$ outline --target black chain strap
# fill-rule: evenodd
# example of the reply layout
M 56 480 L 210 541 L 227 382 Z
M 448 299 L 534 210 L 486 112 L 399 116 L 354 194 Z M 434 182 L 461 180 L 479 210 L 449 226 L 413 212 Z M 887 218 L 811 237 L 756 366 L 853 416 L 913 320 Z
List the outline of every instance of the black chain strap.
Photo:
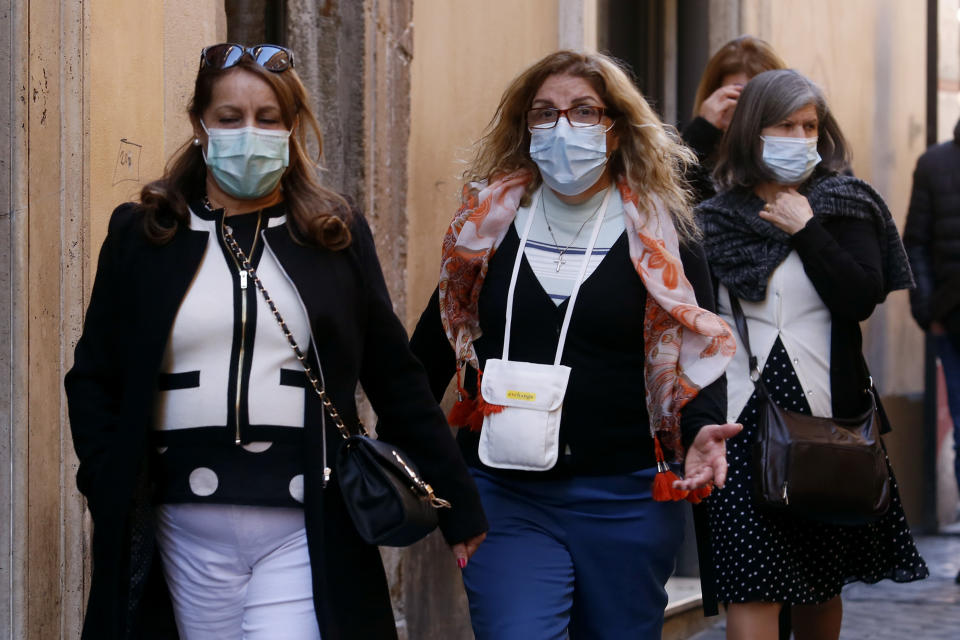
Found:
M 261 293 L 266 303 L 273 314 L 287 341 L 304 370 L 306 376 L 321 402 L 328 415 L 334 422 L 339 432 L 344 439 L 349 438 L 351 434 L 345 425 L 339 413 L 328 397 L 319 379 L 312 369 L 274 303 L 257 275 L 255 270 L 233 236 L 229 227 L 225 225 L 223 229 L 223 236 L 226 243 Z M 358 428 L 361 435 L 368 436 L 362 421 L 358 420 Z
M 328 397 L 319 379 L 310 366 L 274 303 L 256 273 L 254 268 L 236 241 L 229 226 L 223 225 L 223 236 L 226 243 L 261 293 L 282 331 L 288 343 L 294 352 L 314 390 L 321 401 L 325 411 L 334 422 L 341 436 L 346 440 L 351 436 L 340 415 Z M 392 451 L 397 461 L 405 470 L 414 488 L 436 508 L 451 508 L 451 503 L 435 495 L 433 488 L 420 477 L 397 453 Z M 362 422 L 358 416 L 358 427 L 359 435 L 369 437 Z M 324 473 L 324 486 L 329 479 L 331 471 L 325 466 Z

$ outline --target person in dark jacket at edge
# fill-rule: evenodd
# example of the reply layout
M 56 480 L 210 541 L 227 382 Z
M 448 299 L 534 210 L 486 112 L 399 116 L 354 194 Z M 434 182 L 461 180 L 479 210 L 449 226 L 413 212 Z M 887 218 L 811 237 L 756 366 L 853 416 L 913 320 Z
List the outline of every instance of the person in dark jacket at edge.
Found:
M 911 312 L 918 325 L 933 338 L 946 382 L 948 405 L 954 427 L 954 470 L 957 483 L 960 488 L 960 121 L 957 122 L 952 140 L 930 147 L 917 161 L 903 240 L 914 275 L 917 287 L 910 292 Z M 960 572 L 955 579 L 960 585 Z

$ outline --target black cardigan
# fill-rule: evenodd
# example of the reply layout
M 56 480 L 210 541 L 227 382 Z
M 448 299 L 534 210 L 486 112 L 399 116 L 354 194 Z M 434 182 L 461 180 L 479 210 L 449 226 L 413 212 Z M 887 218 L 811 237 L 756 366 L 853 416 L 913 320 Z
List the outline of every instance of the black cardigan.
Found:
M 699 203 L 715 195 L 716 191 L 711 174 L 714 168 L 715 156 L 724 132 L 713 125 L 703 117 L 697 116 L 682 129 L 682 140 L 697 154 L 698 164 L 688 168 L 686 176 L 687 181 L 694 193 L 694 202 Z
M 852 417 L 862 414 L 865 408 L 863 392 L 870 375 L 862 350 L 862 336 L 859 323 L 870 316 L 878 303 L 885 298 L 884 279 L 880 246 L 884 238 L 871 220 L 832 217 L 821 220 L 813 217 L 802 230 L 792 236 L 791 243 L 801 259 L 806 274 L 831 314 L 831 340 L 830 383 L 833 414 L 839 417 Z M 878 397 L 878 409 L 881 416 L 881 433 L 889 432 L 890 425 Z
M 791 247 L 797 251 L 806 274 L 831 315 L 830 380 L 833 415 L 840 417 L 852 417 L 862 414 L 866 405 L 863 393 L 870 374 L 862 352 L 862 336 L 859 323 L 867 319 L 886 294 L 881 245 L 885 240 L 883 233 L 872 220 L 847 217 L 831 216 L 810 218 L 805 227 L 790 237 Z M 882 406 L 878 403 L 883 433 L 890 431 L 890 426 Z M 744 372 L 728 372 L 728 375 L 748 375 Z M 701 207 L 698 216 L 706 215 Z M 725 196 L 721 193 L 712 203 Z
M 623 233 L 581 288 L 572 317 L 562 363 L 572 368 L 563 407 L 560 431 L 561 458 L 550 472 L 505 471 L 486 467 L 477 458 L 478 433 L 461 428 L 457 438 L 468 464 L 490 471 L 528 479 L 569 475 L 598 475 L 626 473 L 656 464 L 645 401 L 643 324 L 646 290 L 630 259 L 627 235 Z M 546 294 L 524 256 L 516 287 L 510 359 L 552 364 L 567 303 L 557 306 Z M 474 343 L 482 369 L 487 359 L 502 356 L 507 289 L 520 240 L 512 224 L 503 242 L 492 257 L 479 299 L 479 320 L 483 335 Z M 455 371 L 455 357 L 440 322 L 438 295 L 435 291 L 413 334 L 410 347 L 425 365 L 435 396 L 441 398 Z M 682 411 L 683 441 L 688 446 L 702 425 L 724 423 L 726 404 L 725 377 L 704 388 Z M 680 247 L 684 269 L 701 306 L 714 311 L 714 296 L 702 247 L 695 244 Z M 476 387 L 472 369 L 465 386 L 472 393 Z
M 210 239 L 206 232 L 180 228 L 171 241 L 159 247 L 146 241 L 139 207 L 128 203 L 115 210 L 101 252 L 83 333 L 76 348 L 74 365 L 65 380 L 74 445 L 80 462 L 76 484 L 87 498 L 94 525 L 92 582 L 83 632 L 84 639 L 145 638 L 176 638 L 166 588 L 153 550 L 147 446 L 157 375 L 171 325 Z M 409 351 L 405 330 L 394 314 L 378 262 L 371 233 L 362 216 L 355 213 L 351 226 L 354 242 L 342 252 L 313 248 L 294 241 L 285 224 L 264 230 L 263 235 L 303 299 L 325 376 L 328 394 L 348 425 L 356 424 L 355 391 L 359 380 L 379 417 L 378 436 L 406 450 L 439 495 L 451 501 L 454 508 L 440 511 L 440 529 L 450 544 L 482 533 L 487 527 L 476 490 L 418 363 Z M 346 511 L 335 479 L 322 488 L 321 404 L 315 394 L 306 394 L 303 444 L 305 513 L 317 617 L 324 640 L 395 637 L 395 628 L 380 553 L 359 538 Z M 327 420 L 327 458 L 332 467 L 341 439 Z M 148 567 L 146 578 L 137 571 Z

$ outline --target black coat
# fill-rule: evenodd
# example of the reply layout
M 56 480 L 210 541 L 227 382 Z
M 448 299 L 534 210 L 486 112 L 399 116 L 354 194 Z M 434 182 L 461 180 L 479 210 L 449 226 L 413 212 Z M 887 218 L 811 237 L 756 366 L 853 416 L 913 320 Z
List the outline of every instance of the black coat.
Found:
M 952 333 L 960 333 L 960 122 L 957 123 L 953 140 L 931 147 L 918 159 L 913 179 L 913 187 L 903 239 L 917 283 L 910 296 L 912 313 L 920 326 L 926 330 L 932 321 L 939 321 L 945 324 Z
M 702 117 L 698 116 L 683 128 L 682 135 L 683 142 L 696 153 L 698 164 L 692 166 L 687 169 L 686 178 L 694 196 L 694 203 L 703 202 L 716 194 L 716 189 L 711 175 L 716 161 L 716 154 L 724 132 Z
M 153 550 L 147 443 L 157 376 L 167 340 L 179 306 L 200 263 L 209 234 L 181 228 L 169 243 L 159 246 L 149 243 L 142 231 L 140 209 L 128 203 L 115 210 L 101 252 L 83 333 L 75 351 L 75 362 L 65 381 L 74 445 L 80 461 L 76 484 L 87 499 L 93 522 L 93 576 L 82 638 L 177 638 L 157 554 Z M 453 502 L 453 509 L 440 511 L 442 534 L 452 544 L 485 532 L 487 525 L 474 485 L 429 388 L 421 366 L 408 349 L 406 332 L 393 312 L 368 225 L 358 213 L 352 223 L 353 243 L 342 252 L 313 248 L 295 242 L 285 225 L 269 228 L 262 233 L 304 301 L 327 382 L 327 392 L 348 425 L 356 423 L 355 388 L 360 381 L 379 417 L 378 436 L 405 449 L 440 496 Z M 305 514 L 318 625 L 325 640 L 396 637 L 386 581 L 378 550 L 360 540 L 344 507 L 335 476 L 326 489 L 322 487 L 321 405 L 313 392 L 306 397 L 303 451 Z M 328 420 L 328 459 L 333 462 L 341 440 Z

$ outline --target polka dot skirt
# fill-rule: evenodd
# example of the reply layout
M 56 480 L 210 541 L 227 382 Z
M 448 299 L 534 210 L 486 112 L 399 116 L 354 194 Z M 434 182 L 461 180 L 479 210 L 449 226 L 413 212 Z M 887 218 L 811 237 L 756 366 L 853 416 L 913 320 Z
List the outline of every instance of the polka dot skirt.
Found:
M 784 513 L 758 509 L 753 499 L 752 446 L 756 438 L 758 422 L 758 400 L 755 393 L 747 403 L 739 419 L 745 430 L 727 442 L 729 474 L 725 488 L 715 492 L 707 501 L 719 601 L 736 603 L 757 601 L 808 604 L 822 603 L 838 595 L 844 584 L 855 581 L 874 583 L 883 579 L 905 582 L 926 578 L 928 571 L 915 546 L 905 518 L 896 482 L 891 469 L 892 504 L 887 514 L 871 524 L 858 526 L 835 525 L 792 517 Z M 782 343 L 777 340 L 763 370 L 763 382 L 780 407 L 808 414 L 812 413 Z

